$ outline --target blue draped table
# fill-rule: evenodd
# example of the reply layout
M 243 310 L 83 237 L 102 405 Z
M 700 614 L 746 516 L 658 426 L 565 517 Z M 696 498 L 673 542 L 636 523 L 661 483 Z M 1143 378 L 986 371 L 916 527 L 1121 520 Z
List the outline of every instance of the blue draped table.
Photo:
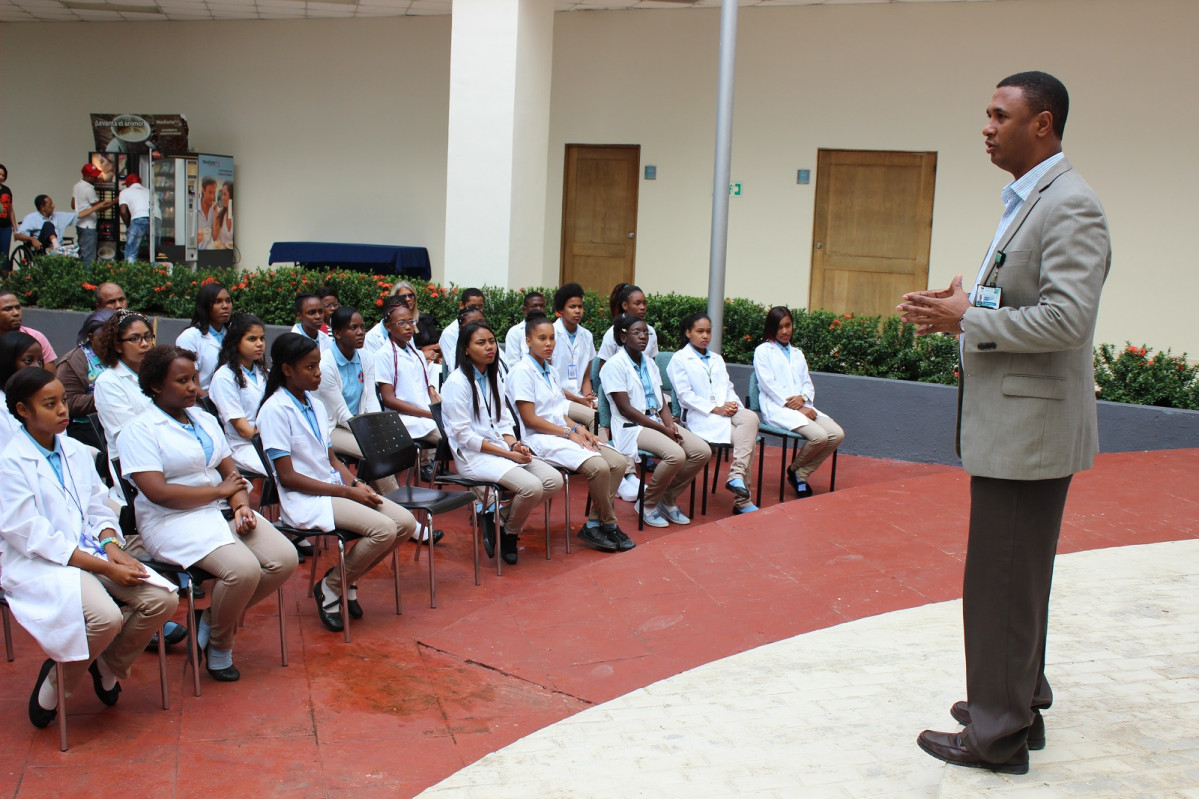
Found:
M 275 242 L 270 249 L 269 263 L 290 262 L 318 268 L 343 268 L 370 273 L 387 274 L 399 274 L 426 280 L 431 279 L 431 267 L 427 249 L 423 247 L 388 245 L 316 242 Z

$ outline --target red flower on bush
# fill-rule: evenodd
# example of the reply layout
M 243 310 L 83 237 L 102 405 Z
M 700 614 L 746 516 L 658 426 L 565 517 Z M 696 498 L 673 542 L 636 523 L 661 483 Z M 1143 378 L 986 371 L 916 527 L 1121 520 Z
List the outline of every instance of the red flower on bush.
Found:
M 216 281 L 214 277 L 210 276 L 205 278 L 205 279 L 201 281 L 200 285 L 207 285 L 211 283 L 215 283 Z
M 377 299 L 375 304 L 379 307 L 383 306 L 384 302 L 383 298 L 378 298 L 380 299 Z
M 83 282 L 81 285 L 83 289 L 90 291 L 96 290 L 97 286 L 91 283 Z

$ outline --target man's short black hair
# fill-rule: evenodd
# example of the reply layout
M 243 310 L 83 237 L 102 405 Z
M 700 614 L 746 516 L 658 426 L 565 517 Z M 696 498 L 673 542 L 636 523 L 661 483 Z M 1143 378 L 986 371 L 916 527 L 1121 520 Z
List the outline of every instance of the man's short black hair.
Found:
M 40 194 L 35 197 L 34 202 L 36 210 L 41 211 L 43 207 L 50 198 L 48 195 Z
M 295 311 L 298 315 L 302 310 L 305 303 L 306 302 L 311 299 L 319 299 L 316 294 L 307 292 L 297 294 L 295 301 Z
M 575 297 L 584 298 L 584 290 L 580 283 L 575 282 L 571 282 L 560 286 L 554 294 L 553 305 L 555 311 L 563 311 L 569 299 Z
M 330 286 L 321 286 L 315 290 L 315 296 L 322 300 L 330 296 L 340 299 L 338 292 L 336 289 Z
M 1014 87 L 1021 89 L 1025 99 L 1034 115 L 1049 110 L 1053 123 L 1053 131 L 1060 141 L 1064 136 L 1064 130 L 1069 108 L 1069 98 L 1067 90 L 1063 83 L 1055 77 L 1047 73 L 1038 71 L 1029 71 L 1014 74 L 1005 78 L 997 84 L 997 88 Z
M 483 292 L 477 288 L 466 288 L 460 293 L 459 304 L 464 305 L 471 299 L 474 297 L 484 298 Z

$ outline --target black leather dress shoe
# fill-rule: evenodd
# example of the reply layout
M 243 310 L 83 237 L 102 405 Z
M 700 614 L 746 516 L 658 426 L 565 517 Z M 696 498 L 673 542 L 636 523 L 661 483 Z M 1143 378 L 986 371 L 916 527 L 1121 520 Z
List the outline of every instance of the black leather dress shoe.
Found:
M 313 593 L 316 603 L 320 620 L 327 629 L 334 632 L 342 632 L 344 629 L 344 623 L 340 611 L 332 612 L 325 610 L 325 596 L 322 587 L 323 580 L 317 582 L 313 587 Z
M 356 598 L 347 600 L 348 611 L 350 616 L 355 619 L 361 619 L 364 615 L 364 611 Z M 350 588 L 356 592 L 358 587 L 355 585 Z
M 1030 750 L 1038 751 L 1044 749 L 1046 745 L 1046 732 L 1045 723 L 1040 711 L 1034 710 L 1034 720 L 1028 732 L 1027 745 Z M 950 715 L 961 724 L 967 726 L 971 724 L 971 716 L 967 701 L 958 701 L 951 707 Z
M 215 669 L 210 666 L 206 666 L 206 671 L 213 680 L 224 682 L 237 682 L 240 678 L 240 674 L 236 667 L 232 665 L 221 669 Z
M 38 701 L 38 697 L 43 684 L 51 671 L 55 668 L 55 662 L 51 659 L 47 659 L 43 664 L 29 700 L 28 713 L 31 723 L 39 729 L 47 727 L 57 717 L 57 708 L 48 710 L 41 707 Z
M 488 513 L 477 514 L 477 521 L 481 529 L 483 546 L 486 553 L 489 558 L 495 558 L 495 547 L 496 533 L 494 519 L 493 515 Z
M 104 689 L 101 675 L 94 660 L 89 666 L 88 670 L 92 677 L 94 690 L 97 696 L 104 705 L 111 707 L 117 703 L 121 689 L 120 683 L 118 681 L 111 690 Z
M 620 550 L 619 543 L 607 532 L 603 530 L 600 526 L 592 525 L 585 525 L 577 534 L 578 538 L 597 549 L 606 552 L 616 552 Z
M 925 730 L 918 736 L 917 743 L 924 752 L 949 764 L 967 767 L 986 769 L 999 773 L 1023 775 L 1029 772 L 1029 760 L 1027 747 L 1023 746 L 1011 759 L 1002 763 L 984 761 L 980 756 L 968 749 L 965 732 L 941 732 Z
M 502 532 L 500 542 L 501 556 L 504 562 L 509 565 L 515 565 L 518 561 L 518 535 L 506 532 Z

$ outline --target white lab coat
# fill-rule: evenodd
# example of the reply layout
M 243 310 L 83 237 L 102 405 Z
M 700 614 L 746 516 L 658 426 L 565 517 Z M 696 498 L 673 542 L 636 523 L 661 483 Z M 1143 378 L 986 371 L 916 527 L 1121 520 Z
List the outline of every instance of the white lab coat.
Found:
M 392 385 L 396 398 L 425 409 L 430 407 L 428 388 L 428 365 L 422 352 L 409 340 L 407 348 L 402 350 L 389 338 L 386 344 L 375 355 L 374 371 L 376 383 Z M 401 419 L 413 439 L 424 437 L 437 428 L 432 418 L 419 417 L 401 414 Z
M 230 365 L 221 365 L 214 373 L 209 388 L 209 395 L 219 411 L 224 424 L 224 431 L 235 462 L 239 468 L 262 474 L 264 469 L 251 441 L 242 437 L 231 422 L 236 419 L 244 419 L 252 425 L 256 424 L 257 413 L 264 393 L 267 375 L 261 372 L 257 372 L 257 382 L 247 375 L 245 388 L 238 386 Z M 242 369 L 239 363 L 235 368 Z
M 142 412 L 152 401 L 141 391 L 138 381 L 138 374 L 134 372 L 122 361 L 118 361 L 117 366 L 107 369 L 98 376 L 94 384 L 94 398 L 99 419 L 104 429 L 107 447 L 110 457 L 115 457 L 119 435 L 125 425 Z
M 637 367 L 630 358 L 623 346 L 613 357 L 606 361 L 600 372 L 602 387 L 610 402 L 612 439 L 615 446 L 623 455 L 637 458 L 637 441 L 642 426 L 623 417 L 610 396 L 615 392 L 626 392 L 632 408 L 645 414 L 646 398 Z M 654 359 L 643 353 L 643 360 L 647 365 L 651 383 L 656 393 L 660 409 L 664 407 L 660 373 Z
M 12 613 L 51 658 L 62 661 L 81 661 L 89 658 L 82 607 L 80 569 L 66 564 L 85 538 L 96 543 L 111 535 L 123 544 L 116 516 L 105 501 L 108 489 L 100 480 L 87 447 L 62 434 L 57 437 L 63 454 L 64 488 L 47 459 L 23 433 L 15 435 L 0 460 L 0 531 L 4 544 L 0 576 Z M 171 591 L 171 584 L 152 570 L 149 581 Z
M 372 355 L 385 345 L 388 339 L 389 335 L 381 320 L 365 334 L 363 350 Z
M 7 407 L 6 396 L 2 389 L 0 391 L 0 451 L 7 447 L 13 437 L 21 426 L 19 421 L 11 414 Z
M 341 475 L 330 465 L 328 453 L 331 444 L 327 428 L 321 428 L 322 436 L 317 437 L 285 388 L 280 388 L 263 403 L 258 415 L 258 427 L 264 450 L 281 449 L 290 453 L 293 468 L 301 474 L 316 480 L 338 485 L 342 484 Z M 287 489 L 279 484 L 282 518 L 287 525 L 302 529 L 334 530 L 334 523 L 331 496 L 313 495 Z M 327 412 L 321 400 L 309 391 L 304 394 L 319 420 L 327 419 Z
M 218 364 L 221 347 L 221 340 L 214 335 L 210 326 L 208 333 L 202 333 L 198 327 L 191 326 L 184 330 L 176 339 L 176 346 L 188 349 L 196 353 L 198 358 L 197 367 L 200 388 L 206 391 L 210 391 L 210 383 Z
M 601 359 L 606 361 L 613 357 L 621 347 L 616 344 L 614 337 L 614 327 L 610 325 L 603 337 L 598 354 Z M 652 359 L 656 358 L 659 351 L 658 339 L 655 328 L 647 323 L 648 335 L 648 342 L 644 355 Z
M 754 350 L 754 367 L 758 382 L 761 414 L 768 425 L 793 430 L 807 425 L 810 420 L 799 411 L 784 407 L 787 397 L 802 395 L 808 398 L 807 404 L 821 416 L 828 417 L 814 406 L 814 388 L 803 353 L 799 349 L 789 346 L 786 354 L 776 342 L 764 342 Z
M 211 458 L 205 459 L 203 449 L 195 436 L 156 406 L 151 406 L 127 425 L 118 444 L 122 474 L 126 479 L 137 472 L 161 472 L 169 483 L 190 486 L 217 486 L 223 480 L 216 467 L 232 453 L 218 422 L 213 416 L 197 408 L 186 408 L 187 416 L 212 439 L 213 451 Z M 221 510 L 230 507 L 226 500 L 187 510 L 170 509 L 153 503 L 140 491 L 134 501 L 138 531 L 147 550 L 157 559 L 189 567 L 221 546 L 236 542 Z
M 360 380 L 362 384 L 362 392 L 358 409 L 349 409 L 342 393 L 342 378 L 335 358 L 336 342 L 334 348 L 321 353 L 320 366 L 322 379 L 317 393 L 327 410 L 330 432 L 339 425 L 348 428 L 349 420 L 359 414 L 378 412 L 382 410 L 378 400 L 375 376 L 374 355 L 364 349 L 357 351 L 361 365 Z
M 596 352 L 592 333 L 580 324 L 577 328 L 573 344 L 562 319 L 558 318 L 554 323 L 555 337 L 555 347 L 551 363 L 557 372 L 559 381 L 563 389 L 577 395 L 581 395 L 584 377 L 588 374 Z
M 569 404 L 564 395 L 556 372 L 551 365 L 549 373 L 551 381 L 548 385 L 538 363 L 530 356 L 525 356 L 510 371 L 506 385 L 508 399 L 520 414 L 519 402 L 532 402 L 535 415 L 558 426 L 560 432 L 553 434 L 537 433 L 527 428 L 523 430 L 522 440 L 527 444 L 537 457 L 555 466 L 575 470 L 585 461 L 596 454 L 562 435 L 565 429 L 575 427 L 575 421 L 565 418 Z
M 333 340 L 331 336 L 322 330 L 318 330 L 316 341 L 322 353 L 333 346 Z M 297 322 L 293 326 L 289 332 L 296 333 L 308 337 L 304 331 L 301 324 Z
M 725 363 L 719 354 L 709 350 L 710 374 L 700 355 L 692 346 L 688 345 L 674 353 L 667 368 L 675 396 L 679 401 L 684 416 L 682 420 L 687 428 L 705 441 L 726 444 L 731 443 L 732 418 L 713 414 L 711 410 L 731 400 L 737 401 L 735 390 L 729 378 Z
M 509 370 L 515 367 L 528 352 L 526 329 L 526 321 L 521 321 L 512 326 L 506 333 L 504 340 L 503 360 Z
M 456 351 L 460 330 L 460 325 L 456 319 L 442 331 L 439 341 L 439 346 L 442 353 L 442 361 L 446 368 L 451 372 L 456 368 Z
M 504 401 L 505 391 L 503 380 L 499 381 L 498 418 L 495 418 L 495 400 L 490 391 L 479 393 L 480 416 L 475 416 L 472 400 L 472 380 L 460 368 L 450 374 L 442 388 L 442 410 L 444 426 L 455 462 L 463 475 L 472 479 L 496 483 L 510 470 L 522 466 L 513 461 L 490 453 L 481 452 L 485 440 L 507 449 L 503 434 L 515 435 L 512 418 Z

